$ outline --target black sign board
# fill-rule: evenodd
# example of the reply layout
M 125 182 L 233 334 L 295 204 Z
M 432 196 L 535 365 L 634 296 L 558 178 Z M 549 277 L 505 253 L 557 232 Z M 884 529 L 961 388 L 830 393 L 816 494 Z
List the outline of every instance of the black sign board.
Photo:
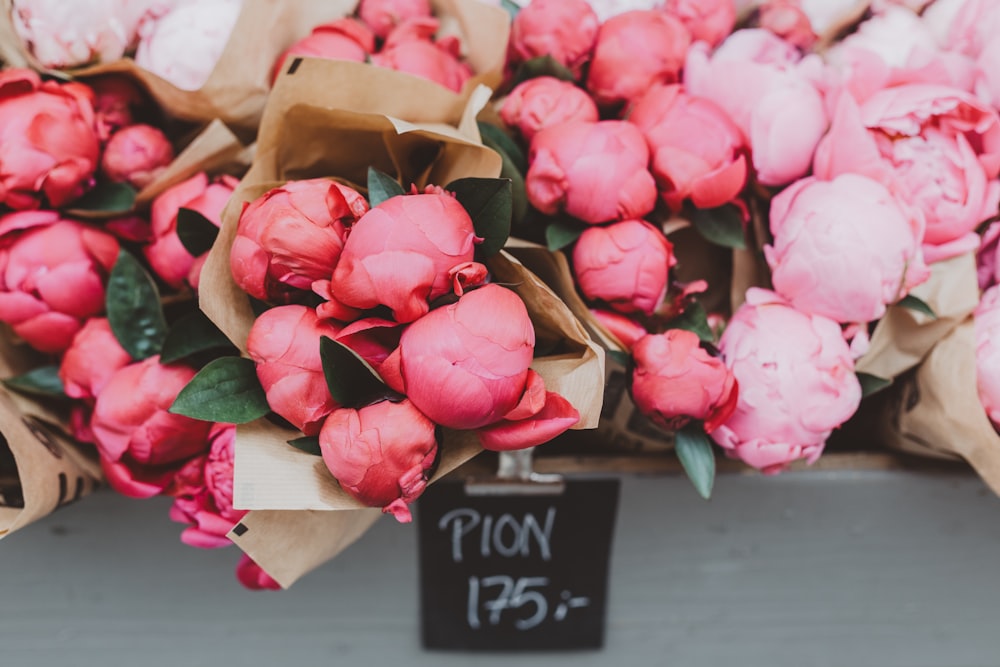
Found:
M 423 643 L 425 648 L 471 650 L 539 650 L 594 649 L 603 647 L 609 559 L 619 492 L 619 480 L 568 480 L 559 494 L 471 495 L 462 482 L 442 482 L 428 489 L 418 502 L 417 518 L 420 544 L 421 602 Z

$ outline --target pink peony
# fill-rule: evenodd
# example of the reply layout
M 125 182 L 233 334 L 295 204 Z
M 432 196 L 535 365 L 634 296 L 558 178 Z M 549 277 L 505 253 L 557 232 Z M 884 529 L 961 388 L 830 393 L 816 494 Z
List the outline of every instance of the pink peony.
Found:
M 398 26 L 410 20 L 431 16 L 431 7 L 428 0 L 362 0 L 357 11 L 359 17 L 373 32 L 378 37 L 384 39 Z
M 61 219 L 56 211 L 24 211 L 0 217 L 0 320 L 9 323 L 16 333 L 35 348 L 44 352 L 57 353 L 67 349 L 77 333 L 88 319 L 104 312 L 106 279 L 119 254 L 119 243 L 112 235 L 75 221 Z
M 320 315 L 336 316 L 340 313 L 350 314 L 350 309 L 366 310 L 381 305 L 391 309 L 398 322 L 411 322 L 429 311 L 429 302 L 454 291 L 455 271 L 472 262 L 476 244 L 482 241 L 476 236 L 471 218 L 459 202 L 449 194 L 417 194 L 392 197 L 370 210 L 354 224 L 332 276 L 329 291 L 321 294 L 332 301 L 320 307 Z M 347 315 L 337 319 L 354 319 Z
M 837 323 L 819 315 L 808 315 L 798 311 L 774 293 L 752 287 L 746 294 L 746 301 L 733 315 L 720 341 L 720 349 L 739 386 L 737 407 L 731 416 L 711 433 L 712 438 L 730 454 L 767 473 L 778 473 L 793 461 L 804 458 L 810 463 L 818 459 L 831 432 L 852 416 L 860 404 L 861 390 L 850 351 Z
M 746 148 L 740 130 L 719 107 L 709 100 L 687 95 L 679 85 L 653 87 L 637 100 L 627 119 L 643 132 L 652 152 L 652 171 L 664 201 L 675 212 L 679 211 L 683 202 L 688 199 L 698 208 L 715 208 L 735 199 L 746 183 L 748 169 L 745 156 Z
M 736 10 L 733 0 L 667 0 L 664 9 L 670 14 L 682 22 L 691 35 L 692 41 L 702 41 L 714 46 L 722 42 L 733 30 L 736 20 Z
M 167 412 L 177 395 L 197 373 L 193 368 L 179 364 L 161 365 L 157 355 L 142 361 L 125 366 L 113 374 L 97 397 L 91 424 L 104 471 L 112 488 L 125 495 L 133 497 L 149 497 L 163 492 L 173 481 L 175 474 L 192 458 L 207 449 L 207 440 L 212 424 Z
M 977 388 L 980 400 L 990 419 L 996 425 L 1000 425 L 1000 286 L 992 286 L 984 292 L 974 314 L 976 343 Z
M 678 82 L 691 39 L 688 29 L 677 19 L 663 11 L 650 10 L 627 12 L 611 18 L 602 25 L 599 32 L 586 82 L 587 87 L 599 106 L 609 106 L 634 100 L 654 84 Z
M 324 463 L 346 492 L 367 506 L 383 507 L 383 512 L 390 513 L 400 522 L 410 522 L 412 517 L 408 506 L 424 491 L 438 452 L 436 425 L 423 414 L 408 399 L 397 402 L 385 400 L 357 409 L 340 408 L 331 413 L 323 425 L 319 438 Z
M 91 187 L 99 156 L 99 145 L 95 127 L 92 92 L 82 84 L 73 82 L 62 84 L 55 81 L 42 82 L 36 73 L 22 69 L 11 69 L 0 72 L 0 203 L 15 209 L 37 209 L 45 200 L 53 207 L 61 207 L 81 195 Z
M 735 410 L 739 393 L 733 375 L 720 358 L 711 356 L 701 348 L 697 334 L 686 330 L 672 329 L 660 334 L 648 335 L 639 340 L 631 350 L 635 365 L 632 374 L 632 397 L 640 411 L 659 425 L 670 430 L 678 430 L 693 419 L 704 422 L 705 433 L 710 433 L 727 420 Z
M 519 11 L 512 22 L 508 53 L 508 62 L 515 64 L 547 55 L 568 68 L 578 77 L 585 63 L 590 59 L 600 25 L 598 18 L 591 7 L 583 0 L 535 0 Z
M 666 296 L 669 268 L 676 264 L 672 245 L 661 232 L 644 220 L 627 220 L 608 225 L 586 229 L 576 242 L 573 253 L 573 270 L 575 281 L 587 299 L 606 301 L 613 310 L 625 313 L 641 312 L 651 316 Z
M 59 369 L 59 376 L 63 384 L 65 393 L 72 398 L 93 401 L 99 394 L 116 371 L 132 362 L 131 357 L 121 346 L 116 339 L 106 318 L 92 318 L 86 322 L 74 337 L 71 345 L 64 353 Z
M 133 124 L 136 112 L 147 102 L 142 91 L 126 76 L 114 74 L 106 74 L 88 80 L 88 84 L 92 88 L 94 96 L 93 104 L 97 134 L 101 142 L 105 142 L 118 130 Z
M 195 211 L 217 226 L 221 226 L 221 214 L 229 198 L 238 184 L 237 179 L 224 175 L 212 180 L 203 171 L 166 190 L 153 201 L 151 208 L 151 226 L 153 241 L 142 249 L 154 272 L 171 287 L 180 288 L 186 279 L 192 286 L 197 287 L 201 264 L 196 264 L 196 260 L 181 243 L 177 233 L 177 220 L 179 209 L 184 208 Z
M 432 81 L 456 92 L 461 91 L 467 81 L 474 74 L 468 64 L 461 62 L 461 45 L 456 38 L 443 38 L 436 41 L 431 40 L 438 27 L 437 19 L 430 18 L 423 20 L 413 20 L 398 27 L 388 36 L 381 51 L 371 56 L 371 61 L 374 65 L 407 73 Z
M 798 0 L 767 0 L 760 8 L 760 27 L 773 33 L 793 46 L 805 50 L 810 49 L 818 39 L 808 16 L 799 4 Z
M 654 209 L 656 201 L 656 183 L 646 168 L 649 161 L 649 149 L 640 131 L 632 124 L 622 121 L 602 121 L 598 122 L 572 121 L 546 128 L 538 132 L 532 140 L 528 158 L 530 166 L 526 178 L 528 200 L 541 212 L 550 215 L 564 212 L 586 223 L 596 224 L 618 220 L 641 218 Z
M 525 140 L 529 142 L 539 130 L 567 121 L 575 120 L 596 122 L 599 117 L 597 106 L 587 93 L 570 82 L 560 80 L 553 77 L 544 76 L 528 80 L 516 86 L 504 101 L 500 115 L 505 124 L 518 129 Z
M 252 590 L 281 590 L 281 585 L 271 577 L 255 562 L 248 556 L 244 554 L 238 564 L 236 570 L 236 576 L 240 583 L 246 588 Z
M 770 217 L 773 242 L 764 249 L 775 290 L 802 312 L 821 315 L 841 323 L 868 322 L 882 317 L 888 304 L 896 302 L 930 276 L 920 250 L 921 224 L 919 215 L 902 207 L 885 187 L 867 177 L 845 173 L 832 181 L 820 181 L 813 177 L 796 182 L 772 200 Z
M 328 321 L 319 319 L 313 309 L 297 305 L 286 305 L 267 310 L 255 320 L 248 336 L 247 345 L 249 357 L 255 362 L 257 375 L 265 392 L 271 409 L 308 435 L 314 435 L 319 429 L 325 416 L 336 407 L 327 387 L 320 355 L 320 340 L 322 336 L 336 338 L 341 328 Z
M 311 289 L 316 280 L 328 280 L 341 255 L 348 228 L 368 210 L 368 204 L 361 195 L 352 189 L 327 179 L 318 178 L 291 182 L 269 191 L 251 203 L 245 205 L 239 219 L 237 236 L 233 244 L 230 258 L 232 274 L 237 284 L 254 298 L 266 301 L 286 301 Z
M 101 170 L 111 182 L 126 182 L 139 189 L 146 186 L 162 173 L 174 158 L 173 148 L 166 136 L 161 130 L 145 124 L 135 124 L 117 131 L 106 144 L 101 163 Z
M 276 78 L 282 69 L 283 65 L 289 57 L 301 56 L 362 62 L 375 50 L 375 36 L 365 24 L 351 17 L 347 17 L 315 27 L 310 34 L 295 43 L 279 56 L 274 66 L 272 80 Z
M 624 346 L 627 352 L 648 333 L 644 327 L 628 317 L 616 312 L 598 309 L 590 309 L 590 313 L 604 328 L 618 339 Z

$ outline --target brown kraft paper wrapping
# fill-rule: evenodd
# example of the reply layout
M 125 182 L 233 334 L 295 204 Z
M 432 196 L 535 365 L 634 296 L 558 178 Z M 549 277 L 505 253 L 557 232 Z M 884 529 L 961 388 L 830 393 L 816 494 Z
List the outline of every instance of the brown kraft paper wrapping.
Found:
M 979 399 L 976 381 L 976 341 L 974 321 L 970 316 L 936 344 L 916 371 L 889 390 L 894 392 L 888 404 L 888 413 L 883 421 L 887 444 L 891 447 L 908 453 L 939 458 L 961 458 L 966 460 L 994 492 L 1000 495 L 1000 439 Z
M 117 73 L 126 75 L 139 83 L 165 112 L 177 119 L 198 123 L 219 119 L 231 126 L 244 138 L 252 137 L 258 125 L 270 88 L 272 69 L 278 57 L 297 40 L 309 34 L 313 27 L 351 14 L 358 4 L 357 0 L 246 0 L 231 36 L 215 68 L 203 88 L 193 91 L 182 90 L 137 65 L 131 58 L 63 72 L 46 70 L 27 51 L 15 32 L 11 20 L 12 0 L 1 0 L 3 11 L 0 21 L 0 58 L 17 67 L 27 66 L 64 78 L 68 75 L 84 79 L 102 74 Z M 443 31 L 458 35 L 462 39 L 463 55 L 477 74 L 467 85 L 463 95 L 481 83 L 495 88 L 501 80 L 510 19 L 505 11 L 476 0 L 436 0 L 431 3 L 436 15 L 441 19 Z M 457 98 L 457 94 L 437 85 L 443 92 Z M 397 78 L 416 78 L 396 72 Z
M 369 165 L 396 176 L 404 183 L 443 184 L 464 176 L 496 177 L 500 170 L 500 156 L 480 143 L 474 117 L 489 99 L 490 91 L 485 86 L 472 91 L 466 104 L 457 105 L 453 96 L 440 95 L 438 86 L 412 78 L 406 79 L 415 95 L 400 95 L 398 89 L 379 84 L 392 81 L 391 73 L 349 63 L 302 59 L 292 73 L 281 75 L 264 115 L 255 160 L 223 214 L 223 225 L 201 277 L 201 305 L 206 314 L 243 350 L 253 318 L 248 299 L 233 282 L 229 268 L 229 253 L 243 203 L 290 179 L 327 176 L 358 186 L 366 182 Z M 338 487 L 320 459 L 283 444 L 300 434 L 261 420 L 238 428 L 235 465 L 234 506 L 252 511 L 229 536 L 285 586 L 352 543 L 378 517 L 379 510 L 364 509 Z M 594 427 L 600 410 L 603 352 L 556 296 L 517 261 L 501 253 L 488 262 L 497 279 L 512 286 L 524 298 L 540 341 L 562 341 L 554 354 L 536 359 L 532 367 L 544 377 L 548 389 L 562 393 L 581 413 L 580 427 Z M 435 480 L 482 451 L 473 433 L 448 431 L 445 436 Z M 353 510 L 348 512 L 311 512 L 286 510 Z M 297 552 L 291 563 L 286 556 L 291 548 Z M 345 85 L 329 85 L 331 79 Z

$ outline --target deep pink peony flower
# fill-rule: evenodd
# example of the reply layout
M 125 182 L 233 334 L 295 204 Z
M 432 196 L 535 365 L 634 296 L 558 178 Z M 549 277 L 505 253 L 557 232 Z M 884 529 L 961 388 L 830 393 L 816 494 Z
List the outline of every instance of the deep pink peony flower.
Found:
M 371 56 L 371 61 L 374 65 L 407 73 L 432 81 L 456 92 L 460 91 L 473 73 L 469 65 L 461 61 L 461 44 L 455 37 L 433 39 L 439 25 L 437 19 L 427 18 L 412 20 L 399 26 L 388 36 L 382 49 Z
M 701 348 L 697 334 L 686 330 L 672 329 L 660 334 L 648 335 L 638 341 L 632 349 L 635 366 L 632 375 L 632 397 L 641 412 L 665 429 L 678 430 L 692 420 L 703 421 L 706 433 L 710 433 L 731 416 L 736 407 L 739 392 L 733 375 L 720 358 L 711 356 Z
M 0 217 L 0 320 L 9 323 L 16 333 L 35 348 L 45 352 L 58 353 L 69 347 L 73 338 L 88 319 L 104 311 L 106 279 L 118 256 L 120 244 L 112 235 L 79 222 L 61 219 L 56 211 L 23 211 Z
M 589 60 L 597 38 L 600 22 L 590 5 L 583 0 L 535 0 L 520 11 L 512 22 L 508 53 L 509 63 L 515 64 L 548 55 L 569 69 L 578 77 L 584 64 Z
M 504 101 L 500 115 L 505 124 L 518 129 L 525 140 L 529 142 L 539 130 L 562 122 L 575 120 L 596 122 L 599 117 L 597 106 L 587 93 L 570 82 L 546 76 L 526 80 L 515 87 Z
M 131 357 L 121 346 L 116 339 L 106 318 L 92 318 L 87 321 L 74 337 L 72 343 L 63 356 L 59 369 L 59 376 L 62 381 L 67 396 L 92 402 L 99 394 L 116 371 L 131 363 Z
M 297 305 L 287 305 L 268 309 L 255 320 L 248 336 L 247 345 L 249 357 L 255 362 L 257 375 L 265 391 L 270 408 L 308 435 L 313 435 L 318 432 L 324 418 L 337 406 L 327 388 L 320 355 L 320 336 L 336 338 L 341 328 L 329 321 L 320 319 L 313 309 Z
M 152 182 L 171 162 L 174 157 L 173 147 L 163 132 L 155 127 L 143 124 L 135 124 L 121 129 L 114 134 L 106 144 L 101 162 L 102 173 L 112 182 L 126 182 L 140 189 Z
M 246 588 L 252 590 L 281 590 L 281 585 L 271 577 L 255 562 L 248 556 L 244 554 L 238 564 L 236 570 L 236 576 L 240 583 Z

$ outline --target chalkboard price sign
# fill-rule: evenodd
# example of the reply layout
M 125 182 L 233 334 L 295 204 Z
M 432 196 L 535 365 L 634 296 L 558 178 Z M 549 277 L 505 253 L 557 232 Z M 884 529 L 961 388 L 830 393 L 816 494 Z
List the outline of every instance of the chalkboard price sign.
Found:
M 428 489 L 418 502 L 423 643 L 429 649 L 494 650 L 586 649 L 603 647 L 609 557 L 619 490 L 618 480 L 567 481 L 560 494 L 470 495 L 461 482 L 442 482 Z

